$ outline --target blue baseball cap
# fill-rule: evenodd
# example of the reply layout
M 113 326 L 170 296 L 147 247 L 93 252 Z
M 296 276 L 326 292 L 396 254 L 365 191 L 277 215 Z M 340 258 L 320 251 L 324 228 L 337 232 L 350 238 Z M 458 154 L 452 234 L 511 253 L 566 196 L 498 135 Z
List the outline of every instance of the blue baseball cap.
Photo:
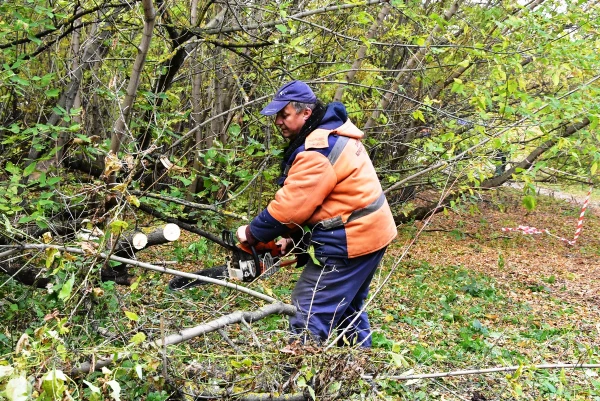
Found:
M 306 83 L 296 80 L 294 80 L 286 84 L 279 88 L 273 99 L 260 113 L 260 114 L 268 116 L 274 115 L 284 108 L 289 102 L 294 101 L 304 103 L 317 103 L 317 97 Z

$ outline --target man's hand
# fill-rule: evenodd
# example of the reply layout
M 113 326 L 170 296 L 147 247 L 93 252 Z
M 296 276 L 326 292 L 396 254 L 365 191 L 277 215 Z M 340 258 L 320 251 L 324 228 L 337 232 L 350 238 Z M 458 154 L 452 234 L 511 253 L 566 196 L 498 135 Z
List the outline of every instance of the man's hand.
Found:
M 245 225 L 239 227 L 236 232 L 236 235 L 239 241 L 243 244 L 248 242 L 246 234 L 246 231 L 247 225 Z
M 293 240 L 290 238 L 283 238 L 276 242 L 276 245 L 279 247 L 280 255 L 283 256 L 290 252 L 293 249 L 294 245 Z

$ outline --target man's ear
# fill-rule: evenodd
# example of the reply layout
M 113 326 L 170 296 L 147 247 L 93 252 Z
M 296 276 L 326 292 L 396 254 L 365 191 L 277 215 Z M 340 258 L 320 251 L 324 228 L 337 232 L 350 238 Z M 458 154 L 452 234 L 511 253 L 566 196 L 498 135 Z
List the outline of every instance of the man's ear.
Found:
M 307 107 L 307 108 L 304 109 L 303 114 L 304 121 L 308 120 L 308 119 L 312 114 L 312 109 L 311 109 Z

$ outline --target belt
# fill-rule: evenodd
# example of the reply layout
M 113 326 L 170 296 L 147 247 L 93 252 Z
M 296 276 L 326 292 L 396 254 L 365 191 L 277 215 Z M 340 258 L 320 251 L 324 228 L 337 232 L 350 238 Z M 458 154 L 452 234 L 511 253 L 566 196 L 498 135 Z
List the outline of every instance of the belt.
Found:
M 343 226 L 349 223 L 358 219 L 366 216 L 380 209 L 385 203 L 385 196 L 383 192 L 381 194 L 375 201 L 363 208 L 358 209 L 352 212 L 346 221 L 343 221 L 342 216 L 338 216 L 331 218 L 323 220 L 315 224 L 315 227 L 320 225 L 323 229 L 327 230 Z

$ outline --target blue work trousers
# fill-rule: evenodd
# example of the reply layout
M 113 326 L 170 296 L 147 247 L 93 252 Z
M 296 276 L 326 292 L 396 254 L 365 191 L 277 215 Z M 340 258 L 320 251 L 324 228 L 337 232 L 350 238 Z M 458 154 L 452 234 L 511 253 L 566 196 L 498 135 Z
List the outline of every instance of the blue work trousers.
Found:
M 371 332 L 367 314 L 364 310 L 354 322 L 353 321 L 362 308 L 369 291 L 369 286 L 375 272 L 385 252 L 385 248 L 356 258 L 322 258 L 320 266 L 310 260 L 304 269 L 292 293 L 292 302 L 297 308 L 297 314 L 289 319 L 292 333 L 302 336 L 305 341 L 307 332 L 316 342 L 324 343 L 329 339 L 335 338 L 341 331 L 349 327 L 344 336 L 338 345 L 351 344 L 357 344 L 363 347 L 371 347 Z

